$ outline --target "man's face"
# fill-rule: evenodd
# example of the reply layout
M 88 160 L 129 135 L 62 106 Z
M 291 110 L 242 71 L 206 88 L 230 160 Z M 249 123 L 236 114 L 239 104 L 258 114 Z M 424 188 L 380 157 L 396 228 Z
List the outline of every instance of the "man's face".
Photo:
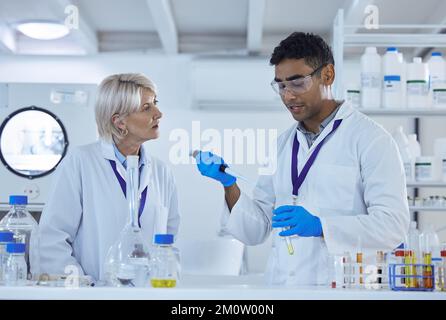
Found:
M 312 118 L 319 114 L 322 108 L 322 102 L 320 86 L 321 82 L 320 75 L 316 74 L 309 79 L 307 78 L 307 90 L 306 92 L 296 92 L 291 86 L 286 88 L 281 94 L 281 98 L 283 102 L 292 115 L 295 120 L 300 121 L 304 121 Z M 314 69 L 306 64 L 305 64 L 304 59 L 285 59 L 275 66 L 275 81 L 279 82 L 303 78 L 304 77 L 312 73 Z

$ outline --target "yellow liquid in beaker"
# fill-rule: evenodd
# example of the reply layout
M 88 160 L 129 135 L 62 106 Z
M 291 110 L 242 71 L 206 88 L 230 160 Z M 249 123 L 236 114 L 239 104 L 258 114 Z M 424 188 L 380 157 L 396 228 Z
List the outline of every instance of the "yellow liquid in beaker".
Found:
M 161 279 L 153 278 L 155 279 L 151 279 L 151 283 L 152 287 L 159 288 L 171 288 L 176 286 L 176 279 Z

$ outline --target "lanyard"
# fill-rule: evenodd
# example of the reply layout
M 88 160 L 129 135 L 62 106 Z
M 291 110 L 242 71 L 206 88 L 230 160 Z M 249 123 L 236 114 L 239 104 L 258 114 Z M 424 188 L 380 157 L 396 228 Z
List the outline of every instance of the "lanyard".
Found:
M 126 197 L 126 183 L 125 181 L 118 172 L 117 170 L 115 161 L 111 160 L 109 160 L 112 168 L 117 178 L 125 197 Z M 143 191 L 140 198 L 140 203 L 138 215 L 138 226 L 141 228 L 140 218 L 144 209 L 146 198 L 148 186 L 146 186 L 146 187 Z
M 299 176 L 298 171 L 298 153 L 300 145 L 297 138 L 297 131 L 293 142 L 292 157 L 292 161 L 291 175 L 293 187 L 293 195 L 297 197 L 299 189 L 304 181 L 320 150 L 328 137 L 337 130 L 343 119 L 339 119 L 334 122 L 333 127 L 331 131 L 316 147 L 305 164 Z

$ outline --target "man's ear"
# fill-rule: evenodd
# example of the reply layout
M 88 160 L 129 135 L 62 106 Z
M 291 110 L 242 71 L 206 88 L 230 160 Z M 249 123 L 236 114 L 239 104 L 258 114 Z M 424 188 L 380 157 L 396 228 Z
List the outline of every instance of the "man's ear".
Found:
M 325 85 L 329 86 L 333 84 L 335 77 L 335 71 L 334 66 L 333 64 L 329 64 L 323 68 L 321 74 L 322 83 Z

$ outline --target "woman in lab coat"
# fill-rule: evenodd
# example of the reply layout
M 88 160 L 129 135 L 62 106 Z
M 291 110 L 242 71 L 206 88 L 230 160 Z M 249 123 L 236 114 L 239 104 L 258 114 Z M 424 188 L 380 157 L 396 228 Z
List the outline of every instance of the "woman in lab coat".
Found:
M 334 62 L 330 48 L 321 38 L 315 35 L 296 32 L 283 41 L 275 49 L 270 61 L 275 67 L 275 78 L 272 84 L 296 122 L 278 138 L 277 149 L 277 170 L 273 174 L 260 176 L 252 197 L 240 190 L 234 177 L 219 170 L 223 158 L 207 152 L 201 152 L 196 156 L 199 172 L 220 182 L 225 188 L 225 208 L 222 218 L 224 230 L 247 245 L 262 244 L 272 233 L 272 249 L 266 271 L 267 280 L 270 284 L 291 285 L 320 285 L 327 284 L 330 261 L 328 255 L 351 253 L 354 262 L 355 254 L 360 251 L 373 262 L 378 250 L 390 251 L 403 242 L 409 226 L 409 213 L 404 168 L 394 140 L 380 125 L 353 108 L 346 102 L 333 100 L 330 88 L 334 80 Z M 294 253 L 290 254 L 286 241 L 286 235 L 294 248 Z
M 57 168 L 51 191 L 40 221 L 40 240 L 41 272 L 51 274 L 64 274 L 66 266 L 78 266 L 79 273 L 91 276 L 94 280 L 104 279 L 104 263 L 107 252 L 117 239 L 129 216 L 127 202 L 124 192 L 126 161 L 126 155 L 139 155 L 140 180 L 139 193 L 141 197 L 139 222 L 143 236 L 151 245 L 154 233 L 165 233 L 176 234 L 179 226 L 179 217 L 176 186 L 172 173 L 166 165 L 152 156 L 148 145 L 142 143 L 159 137 L 159 126 L 162 115 L 157 105 L 155 85 L 142 74 L 118 74 L 107 77 L 100 83 L 95 109 L 97 126 L 100 138 L 97 142 L 72 149 Z

